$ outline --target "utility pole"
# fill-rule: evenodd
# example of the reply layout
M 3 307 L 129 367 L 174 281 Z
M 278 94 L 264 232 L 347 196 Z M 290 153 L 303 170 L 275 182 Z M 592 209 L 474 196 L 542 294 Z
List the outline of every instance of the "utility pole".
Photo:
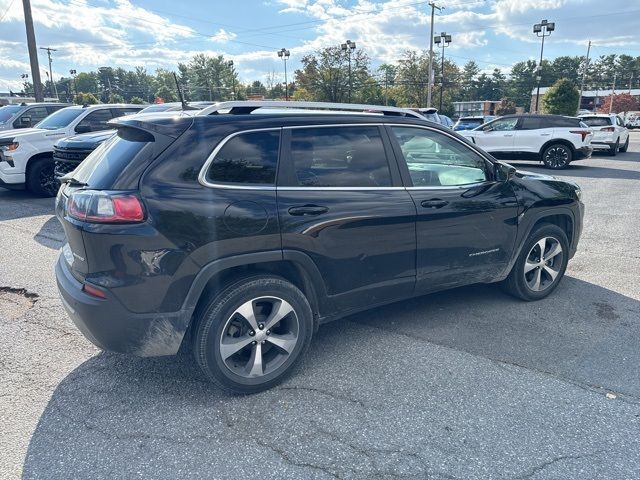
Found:
M 610 100 L 609 111 L 608 113 L 611 114 L 612 112 L 613 103 L 615 98 L 615 94 L 616 78 L 616 73 L 614 73 L 611 98 Z
M 436 3 L 432 1 L 428 3 L 431 7 L 430 37 L 429 57 L 428 66 L 428 82 L 427 103 L 427 107 L 431 107 L 432 94 L 433 82 L 433 73 L 432 69 L 433 65 L 433 52 L 434 30 L 434 21 L 435 9 L 441 10 L 445 7 L 440 7 L 435 4 Z
M 51 52 L 56 51 L 58 50 L 48 47 L 40 47 L 40 49 L 47 51 L 49 68 L 49 76 L 50 86 L 49 93 L 53 98 L 54 92 L 54 88 L 55 90 L 55 94 L 57 98 L 57 89 L 55 86 L 52 75 L 52 65 Z
M 39 68 L 35 35 L 34 31 L 30 0 L 23 0 L 23 6 L 27 39 L 31 70 L 34 88 L 34 96 L 36 102 L 43 102 L 44 98 L 42 88 Z
M 589 40 L 587 53 L 585 62 L 583 68 L 581 81 L 580 92 L 578 103 L 578 112 L 580 111 L 582 98 L 583 93 L 586 74 L 588 70 L 589 63 L 589 59 L 591 44 L 591 40 Z

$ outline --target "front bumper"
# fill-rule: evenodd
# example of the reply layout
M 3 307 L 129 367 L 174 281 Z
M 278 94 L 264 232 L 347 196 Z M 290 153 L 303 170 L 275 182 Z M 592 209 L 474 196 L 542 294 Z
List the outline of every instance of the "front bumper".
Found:
M 85 293 L 82 289 L 83 284 L 73 277 L 64 256 L 60 255 L 55 270 L 57 283 L 63 306 L 74 323 L 84 336 L 101 349 L 145 357 L 169 355 L 173 355 L 178 352 L 185 333 L 184 320 L 186 313 L 182 311 L 167 313 L 140 314 L 130 312 L 106 290 L 107 299 L 100 299 Z

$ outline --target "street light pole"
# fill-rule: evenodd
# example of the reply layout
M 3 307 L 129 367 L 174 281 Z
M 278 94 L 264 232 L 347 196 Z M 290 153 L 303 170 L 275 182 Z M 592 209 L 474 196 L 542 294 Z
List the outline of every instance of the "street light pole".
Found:
M 539 102 L 540 84 L 541 80 L 543 55 L 544 45 L 544 41 L 545 37 L 550 36 L 551 32 L 555 30 L 555 22 L 549 22 L 545 19 L 541 23 L 533 25 L 533 31 L 537 36 L 542 38 L 540 60 L 538 67 L 536 99 L 536 104 L 535 113 L 539 113 Z
M 588 70 L 589 63 L 589 59 L 591 44 L 591 40 L 589 40 L 588 44 L 588 48 L 585 62 L 584 62 L 581 81 L 580 92 L 578 103 L 578 112 L 580 111 L 582 98 L 583 93 L 586 74 Z
M 441 34 L 433 39 L 437 46 L 441 46 L 442 50 L 441 59 L 441 83 L 439 103 L 439 111 L 442 111 L 443 103 L 444 77 L 444 49 L 450 45 L 452 37 L 445 32 L 441 32 Z
M 77 72 L 75 69 L 70 69 L 69 72 L 73 79 L 73 88 L 75 92 L 75 96 L 77 97 L 78 96 L 77 85 L 75 76 Z
M 436 3 L 432 1 L 428 3 L 431 7 L 430 37 L 429 57 L 428 62 L 428 80 L 427 103 L 427 107 L 431 107 L 432 94 L 433 82 L 433 52 L 434 30 L 434 21 L 435 9 L 441 11 L 445 7 L 441 7 L 435 4 Z
M 341 50 L 348 52 L 348 79 L 349 83 L 348 96 L 348 103 L 351 103 L 352 82 L 351 63 L 351 54 L 356 48 L 356 43 L 349 40 L 347 40 L 346 43 L 341 44 Z
M 277 52 L 278 57 L 280 57 L 284 62 L 285 85 L 285 100 L 288 101 L 289 99 L 288 94 L 288 90 L 287 67 L 287 60 L 289 59 L 290 55 L 290 51 L 284 48 L 283 48 Z
M 231 71 L 232 77 L 232 88 L 233 100 L 236 100 L 235 78 L 234 64 L 234 60 L 231 60 L 227 62 L 227 64 Z

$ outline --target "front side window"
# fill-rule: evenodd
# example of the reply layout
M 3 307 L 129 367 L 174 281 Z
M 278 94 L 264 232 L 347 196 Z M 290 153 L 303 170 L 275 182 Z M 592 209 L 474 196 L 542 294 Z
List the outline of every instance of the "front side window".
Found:
M 514 130 L 518 122 L 518 117 L 514 117 L 510 118 L 507 118 L 495 120 L 483 127 L 483 130 L 496 131 L 510 131 Z
M 30 126 L 34 125 L 38 123 L 48 116 L 48 110 L 44 107 L 33 107 L 24 112 L 17 120 L 13 125 L 17 128 L 24 126 Z
M 487 180 L 485 160 L 470 148 L 448 136 L 434 131 L 410 127 L 392 127 L 392 131 L 400 146 L 414 186 L 419 187 L 457 186 L 483 182 Z
M 321 127 L 293 129 L 291 133 L 291 156 L 297 185 L 308 187 L 377 187 L 392 186 L 392 181 L 380 131 L 377 126 L 343 126 L 339 127 Z
M 267 185 L 273 185 L 275 181 L 277 166 L 280 136 L 279 130 L 268 131 L 250 132 L 240 134 L 228 140 L 216 155 L 206 174 L 206 181 L 213 183 L 221 183 Z

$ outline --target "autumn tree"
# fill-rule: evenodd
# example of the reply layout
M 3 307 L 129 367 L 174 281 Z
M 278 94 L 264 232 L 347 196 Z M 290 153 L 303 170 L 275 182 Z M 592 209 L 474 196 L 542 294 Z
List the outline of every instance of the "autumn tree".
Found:
M 610 111 L 614 113 L 618 113 L 630 111 L 635 111 L 639 109 L 639 104 L 637 99 L 628 93 L 622 93 L 618 94 L 610 95 L 604 98 L 599 111 L 608 113 Z M 613 106 L 611 104 L 613 96 Z

